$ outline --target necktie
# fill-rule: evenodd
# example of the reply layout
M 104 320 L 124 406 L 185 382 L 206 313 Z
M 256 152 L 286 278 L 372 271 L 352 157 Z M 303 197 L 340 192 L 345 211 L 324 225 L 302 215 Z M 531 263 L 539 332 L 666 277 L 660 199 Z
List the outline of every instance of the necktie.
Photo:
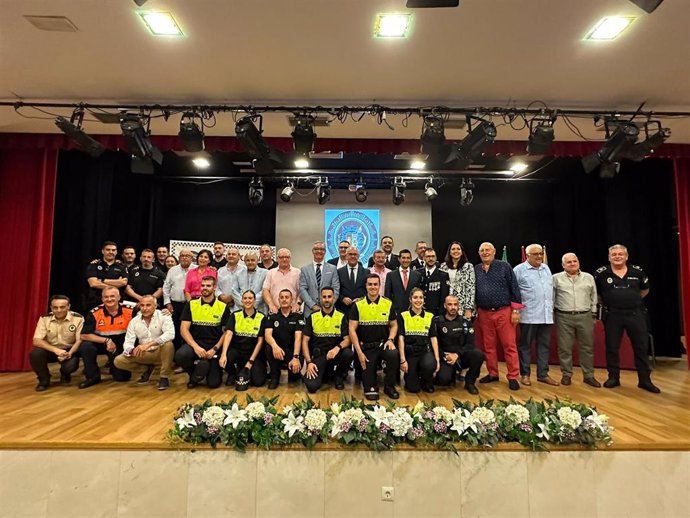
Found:
M 407 269 L 403 269 L 402 271 L 403 277 L 403 285 L 405 290 L 407 289 L 408 281 L 408 273 Z
M 352 267 L 350 269 L 350 281 L 354 286 L 355 280 L 355 269 L 356 268 Z
M 321 269 L 321 264 L 319 263 L 317 263 L 316 268 L 316 277 L 317 285 L 320 290 L 321 287 L 322 276 Z

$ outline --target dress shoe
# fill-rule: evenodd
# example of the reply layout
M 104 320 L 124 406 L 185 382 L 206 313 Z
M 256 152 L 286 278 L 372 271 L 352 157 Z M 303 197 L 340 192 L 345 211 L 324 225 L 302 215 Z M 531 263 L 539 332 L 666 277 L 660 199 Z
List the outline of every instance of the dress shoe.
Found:
M 71 374 L 67 373 L 61 373 L 60 383 L 63 384 L 69 384 L 71 381 Z
M 83 389 L 88 388 L 101 382 L 101 378 L 99 377 L 93 377 L 95 378 L 86 379 L 80 383 L 79 383 L 78 387 L 79 389 Z
M 661 390 L 652 383 L 651 380 L 647 380 L 649 381 L 642 381 L 638 383 L 638 387 L 647 391 L 657 394 L 661 392 Z
M 338 390 L 344 390 L 345 386 L 344 387 L 344 382 L 342 378 L 336 378 L 334 381 L 334 388 Z
M 601 383 L 593 377 L 588 377 L 583 380 L 584 383 L 591 386 L 596 388 L 600 388 L 601 387 Z
M 466 382 L 465 383 L 465 390 L 471 394 L 474 395 L 478 395 L 479 391 L 474 383 Z
M 551 378 L 547 375 L 546 377 L 538 378 L 537 377 L 537 381 L 551 386 L 559 386 L 559 383 Z
M 618 378 L 609 377 L 604 383 L 603 386 L 606 388 L 614 388 L 620 386 L 620 382 Z
M 168 378 L 160 378 L 159 381 L 158 386 L 158 390 L 165 390 L 169 388 L 169 382 Z
M 563 375 L 561 380 L 560 383 L 565 386 L 567 386 L 571 385 L 572 381 L 572 380 L 571 376 L 565 375 Z
M 233 374 L 228 374 L 225 384 L 227 386 L 234 386 L 235 382 L 235 375 Z
M 385 394 L 392 399 L 397 399 L 400 397 L 399 393 L 394 386 L 385 386 L 384 389 L 384 394 Z M 433 387 L 432 385 L 431 390 L 433 393 Z
M 521 376 L 521 381 L 520 379 L 521 384 L 527 386 L 531 386 L 531 383 L 530 376 L 526 375 L 522 375 L 524 376 Z
M 379 399 L 379 393 L 377 389 L 373 387 L 363 393 L 365 394 L 364 395 L 367 400 L 371 400 L 374 401 Z
M 142 373 L 138 381 L 137 380 L 137 384 L 147 384 L 149 381 L 154 369 L 154 365 L 149 365 L 146 370 Z
M 279 385 L 279 379 L 277 378 L 270 378 L 270 380 L 268 384 L 268 389 L 272 389 L 270 390 L 276 389 Z
M 50 386 L 50 382 L 49 381 L 47 382 L 39 382 L 35 388 L 35 391 L 38 392 L 42 392 L 48 390 L 49 386 Z
M 509 389 L 512 390 L 516 391 L 520 389 L 520 385 L 516 379 L 510 379 L 508 382 Z
M 497 382 L 499 381 L 499 377 L 490 375 L 487 374 L 479 380 L 479 383 L 484 383 L 482 384 L 489 383 Z
M 187 384 L 187 388 L 190 389 L 196 388 L 198 385 L 198 383 L 192 380 L 190 380 Z

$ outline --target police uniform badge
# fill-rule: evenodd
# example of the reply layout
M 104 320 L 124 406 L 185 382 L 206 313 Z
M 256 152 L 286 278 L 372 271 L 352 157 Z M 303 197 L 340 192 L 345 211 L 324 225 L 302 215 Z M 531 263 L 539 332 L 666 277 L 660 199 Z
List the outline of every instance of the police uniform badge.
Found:
M 103 270 L 103 267 L 100 265 L 98 265 L 97 268 L 99 270 Z
M 441 329 L 444 334 L 447 334 L 448 330 L 447 327 L 443 326 Z
M 98 321 L 98 326 L 103 326 L 105 325 L 105 321 L 102 319 Z
M 274 327 L 278 328 L 280 324 L 278 320 L 274 321 Z
M 69 331 L 71 332 L 75 332 L 76 330 L 76 326 L 74 324 L 70 324 L 68 328 Z
M 305 321 L 303 320 L 299 320 L 298 323 L 303 326 L 305 325 Z
M 137 272 L 135 272 L 134 276 L 137 277 L 141 274 L 140 273 L 138 270 Z
M 612 284 L 613 283 L 613 279 L 611 277 L 607 277 L 606 283 L 607 282 L 608 284 Z

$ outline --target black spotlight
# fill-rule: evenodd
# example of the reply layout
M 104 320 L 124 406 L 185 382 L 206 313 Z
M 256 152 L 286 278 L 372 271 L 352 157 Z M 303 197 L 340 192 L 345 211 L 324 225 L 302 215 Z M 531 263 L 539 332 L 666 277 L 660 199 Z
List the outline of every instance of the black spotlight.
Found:
M 293 139 L 293 146 L 296 153 L 305 157 L 308 157 L 314 146 L 314 142 L 317 136 L 314 130 L 314 117 L 307 114 L 295 114 L 295 126 L 291 135 Z
M 319 205 L 323 205 L 327 203 L 330 199 L 331 191 L 331 187 L 326 176 L 319 179 L 316 187 L 317 199 Z
M 615 175 L 620 166 L 619 162 L 633 146 L 637 140 L 639 133 L 639 129 L 635 124 L 630 122 L 610 121 L 605 121 L 606 131 L 608 140 L 604 144 L 600 150 L 590 155 L 583 157 L 581 162 L 586 173 L 591 173 L 601 166 L 600 175 L 603 178 L 609 178 Z M 613 126 L 616 129 L 611 133 Z
M 445 141 L 444 126 L 444 122 L 442 117 L 435 115 L 427 115 L 423 121 L 423 129 L 420 137 L 421 143 L 421 153 L 426 154 L 432 157 L 438 156 Z
M 527 153 L 531 155 L 543 155 L 547 153 L 555 137 L 554 132 L 553 124 L 556 120 L 553 118 L 535 117 L 529 122 L 530 134 L 528 138 Z
M 497 134 L 495 125 L 490 121 L 479 119 L 479 124 L 476 125 L 461 142 L 456 143 L 453 150 L 446 161 L 446 163 L 457 161 L 461 167 L 467 167 L 476 159 L 481 156 L 485 148 L 489 145 L 494 142 Z M 468 125 L 470 124 L 472 117 L 468 117 Z
M 642 161 L 644 158 L 652 153 L 670 137 L 671 133 L 671 129 L 661 127 L 660 121 L 650 121 L 645 124 L 644 130 L 645 132 L 645 140 L 635 144 L 625 153 L 625 157 L 635 161 Z
M 190 152 L 199 152 L 203 151 L 205 147 L 204 142 L 204 134 L 201 128 L 195 121 L 196 115 L 192 112 L 185 112 L 182 116 L 180 123 L 179 136 L 182 141 L 185 151 Z
M 391 187 L 392 194 L 392 198 L 394 205 L 399 205 L 403 203 L 405 199 L 405 195 L 406 185 L 402 177 L 396 177 Z
M 424 191 L 425 196 L 427 201 L 431 202 L 436 199 L 438 195 L 438 189 L 434 186 L 434 182 L 433 178 L 429 178 L 429 181 L 425 184 Z
M 355 190 L 355 198 L 357 202 L 362 203 L 366 201 L 368 196 L 368 192 L 364 183 L 361 178 L 357 184 L 356 183 Z
M 250 205 L 257 206 L 262 203 L 264 195 L 264 186 L 262 182 L 260 177 L 253 177 L 249 184 L 248 194 L 249 200 Z
M 159 164 L 162 164 L 162 154 L 150 141 L 149 136 L 150 132 L 144 128 L 140 118 L 136 116 L 124 115 L 120 123 L 122 132 L 128 149 L 133 156 L 143 159 L 149 158 Z
M 471 179 L 463 179 L 460 186 L 460 204 L 463 206 L 469 206 L 472 202 L 474 197 L 473 193 L 474 189 L 474 185 Z
M 254 125 L 254 117 L 248 116 L 237 121 L 235 128 L 236 136 L 251 158 L 256 160 L 268 158 L 270 154 L 270 148 L 261 135 L 262 131 Z M 259 117 L 260 125 L 262 119 Z
M 69 121 L 62 117 L 57 117 L 55 122 L 56 126 L 72 140 L 76 144 L 78 148 L 84 151 L 93 157 L 98 157 L 105 151 L 105 147 L 100 143 L 88 135 L 81 129 L 84 115 L 83 109 L 74 111 Z
M 648 13 L 652 13 L 664 0 L 629 0 L 643 10 Z
M 292 197 L 295 192 L 294 183 L 291 181 L 287 181 L 286 184 L 281 191 L 280 196 L 281 200 L 285 202 L 290 202 Z

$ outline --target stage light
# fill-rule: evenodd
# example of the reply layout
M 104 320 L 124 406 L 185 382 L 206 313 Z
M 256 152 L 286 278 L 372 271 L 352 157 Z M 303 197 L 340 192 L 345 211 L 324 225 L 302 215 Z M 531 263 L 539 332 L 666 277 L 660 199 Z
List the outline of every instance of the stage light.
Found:
M 105 151 L 105 147 L 100 143 L 85 133 L 82 129 L 82 125 L 84 114 L 83 109 L 74 111 L 69 121 L 62 117 L 57 117 L 55 122 L 56 126 L 72 140 L 76 144 L 78 148 L 84 151 L 93 157 L 98 157 Z
M 366 201 L 368 196 L 368 192 L 365 185 L 361 179 L 356 185 L 355 188 L 355 198 L 357 202 L 362 203 Z
M 413 160 L 410 164 L 410 168 L 414 170 L 422 170 L 424 169 L 426 165 L 424 161 L 418 160 Z
M 391 188 L 392 194 L 392 198 L 394 205 L 399 205 L 403 203 L 405 199 L 405 195 L 406 185 L 402 177 L 396 177 L 393 182 Z
M 460 186 L 460 202 L 462 206 L 469 206 L 472 202 L 474 197 L 473 193 L 474 189 L 474 185 L 471 179 L 463 179 Z
M 517 174 L 522 172 L 526 170 L 528 166 L 526 163 L 522 162 L 516 162 L 510 166 L 510 170 Z
M 635 17 L 606 17 L 600 20 L 590 31 L 585 37 L 585 40 L 602 41 L 609 41 L 616 38 L 638 18 Z
M 637 6 L 642 9 L 646 12 L 651 14 L 664 0 L 629 0 Z
M 150 132 L 144 128 L 141 119 L 137 116 L 122 114 L 120 121 L 120 125 L 127 148 L 133 157 L 144 160 L 150 159 L 161 165 L 163 158 L 163 154 L 150 141 L 149 136 Z
M 287 181 L 285 187 L 281 191 L 280 196 L 281 200 L 287 203 L 291 201 L 291 199 L 295 192 L 294 183 L 291 181 Z
M 303 157 L 299 157 L 294 160 L 294 164 L 295 168 L 300 169 L 305 169 L 309 167 L 309 161 L 307 158 Z
M 134 2 L 138 7 L 142 7 L 147 1 L 148 0 L 134 0 Z
M 581 162 L 586 173 L 591 173 L 601 166 L 606 166 L 600 170 L 601 177 L 609 178 L 617 172 L 619 168 L 618 162 L 627 153 L 637 140 L 639 133 L 639 129 L 635 124 L 630 122 L 610 121 L 605 122 L 607 135 L 611 135 L 599 151 L 590 155 L 583 157 Z M 611 127 L 615 127 L 615 131 L 611 134 Z M 611 164 L 617 165 L 611 168 Z
M 183 36 L 183 32 L 175 20 L 171 13 L 165 12 L 138 12 L 139 15 L 151 33 L 156 36 Z
M 237 121 L 235 128 L 236 135 L 241 144 L 249 154 L 250 158 L 257 160 L 268 158 L 270 154 L 270 148 L 261 135 L 262 131 L 254 125 L 253 116 L 247 116 Z M 263 120 L 259 117 L 260 125 Z
M 431 157 L 437 157 L 445 141 L 444 125 L 444 121 L 441 116 L 431 115 L 427 115 L 423 120 L 423 126 L 422 133 L 420 137 L 421 145 L 421 152 L 430 156 Z
M 313 149 L 315 140 L 317 136 L 314 130 L 314 117 L 306 114 L 295 114 L 295 126 L 291 134 L 293 141 L 293 147 L 295 152 L 306 157 Z
M 250 182 L 248 191 L 249 203 L 253 206 L 257 206 L 262 203 L 264 195 L 264 187 L 260 177 L 253 177 Z
M 203 151 L 205 147 L 204 142 L 204 134 L 197 123 L 195 121 L 196 114 L 192 112 L 185 112 L 182 116 L 180 123 L 179 136 L 182 141 L 185 151 L 192 152 L 199 152 Z
M 431 202 L 436 199 L 438 195 L 438 191 L 434 185 L 434 181 L 433 178 L 429 178 L 429 180 L 426 184 L 424 189 L 424 193 L 427 201 Z
M 671 130 L 668 128 L 662 128 L 659 121 L 651 121 L 645 124 L 645 140 L 635 144 L 626 152 L 624 157 L 636 161 L 641 161 L 647 156 L 654 152 L 654 150 L 664 143 L 671 136 Z M 654 129 L 649 129 L 654 126 Z
M 211 163 L 207 158 L 203 157 L 198 157 L 193 159 L 192 158 L 192 163 L 199 169 L 206 169 L 210 167 Z
M 528 138 L 527 153 L 531 155 L 542 155 L 547 153 L 555 137 L 553 125 L 555 118 L 536 117 L 529 122 L 530 134 Z
M 374 34 L 376 38 L 405 38 L 408 34 L 411 23 L 412 15 L 409 13 L 391 13 L 387 14 L 378 14 L 375 21 Z
M 323 177 L 319 179 L 316 187 L 317 199 L 319 205 L 323 205 L 327 203 L 330 199 L 331 192 L 331 188 L 328 182 L 328 177 Z
M 479 124 L 476 125 L 461 142 L 455 143 L 451 152 L 446 160 L 446 164 L 457 160 L 462 167 L 468 167 L 473 161 L 481 156 L 487 146 L 494 142 L 497 134 L 495 125 L 490 121 L 479 119 Z

